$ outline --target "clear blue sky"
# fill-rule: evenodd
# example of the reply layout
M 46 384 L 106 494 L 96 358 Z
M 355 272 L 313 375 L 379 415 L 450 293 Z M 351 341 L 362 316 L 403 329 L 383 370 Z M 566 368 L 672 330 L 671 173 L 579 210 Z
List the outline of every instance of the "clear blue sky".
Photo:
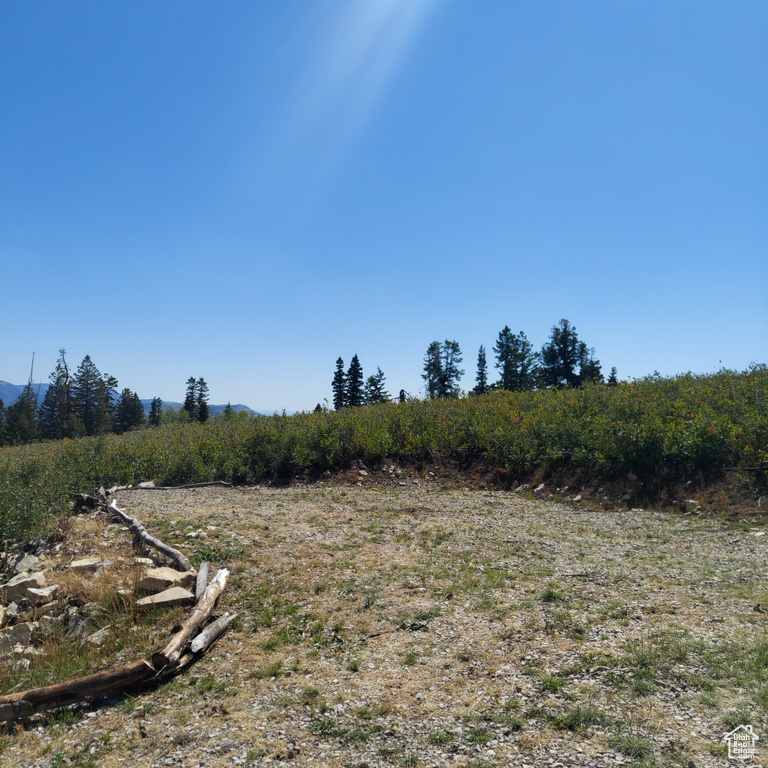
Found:
M 524 331 L 538 349 L 560 318 L 568 318 L 608 371 L 615 364 L 621 378 L 744 367 L 768 360 L 768 9 L 766 0 L 548 0 L 361 0 L 68 2 L 0 0 L 0 379 L 23 384 L 36 351 L 36 379 L 47 380 L 61 346 L 74 368 L 88 352 L 98 367 L 143 396 L 180 400 L 188 375 L 206 377 L 213 402 L 241 402 L 258 409 L 308 409 L 328 397 L 336 357 L 359 355 L 366 375 L 382 367 L 390 390 L 419 394 L 424 353 L 431 340 L 456 339 L 464 353 L 465 389 L 473 386 L 478 347 L 491 349 L 502 326 Z

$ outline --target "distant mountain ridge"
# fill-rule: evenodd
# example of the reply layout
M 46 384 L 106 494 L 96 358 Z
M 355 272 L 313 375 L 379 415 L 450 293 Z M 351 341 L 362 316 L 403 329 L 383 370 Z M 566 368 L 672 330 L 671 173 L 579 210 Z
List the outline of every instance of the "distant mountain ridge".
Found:
M 26 385 L 17 385 L 4 381 L 0 380 L 0 399 L 6 407 L 14 403 L 22 393 Z M 38 396 L 38 404 L 42 403 L 48 388 L 50 384 L 41 382 L 39 383 L 33 383 L 33 388 Z M 237 412 L 244 410 L 249 414 L 264 415 L 263 413 L 255 410 L 243 404 L 231 404 L 231 407 Z M 225 404 L 221 405 L 209 405 L 211 414 L 215 415 L 225 410 L 228 405 Z M 183 404 L 180 402 L 162 401 L 164 410 L 172 406 L 176 410 L 180 410 Z M 152 399 L 142 399 L 141 402 L 144 407 L 145 412 L 148 413 L 151 405 Z

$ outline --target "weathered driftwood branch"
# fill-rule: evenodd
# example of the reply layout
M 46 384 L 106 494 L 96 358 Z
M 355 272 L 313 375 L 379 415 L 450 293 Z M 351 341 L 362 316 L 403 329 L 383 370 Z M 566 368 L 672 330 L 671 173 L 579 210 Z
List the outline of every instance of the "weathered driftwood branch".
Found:
M 207 586 L 208 582 L 210 564 L 206 560 L 200 564 L 196 579 L 195 603 L 199 602 Z
M 53 707 L 62 706 L 88 697 L 109 695 L 143 683 L 156 676 L 156 670 L 147 662 L 143 660 L 109 670 L 62 683 L 21 692 L 0 697 L 0 722 L 30 715 Z
M 117 486 L 110 488 L 107 492 L 111 494 L 122 491 L 167 491 L 189 489 L 218 486 L 221 487 L 233 487 L 233 484 L 225 481 L 211 481 L 207 482 L 194 483 L 178 486 L 133 485 Z
M 238 614 L 224 614 L 226 615 L 213 622 L 200 632 L 191 643 L 189 649 L 194 655 L 205 651 L 227 628 L 229 624 L 236 618 Z
M 192 564 L 184 554 L 149 534 L 145 527 L 137 520 L 131 517 L 121 510 L 120 510 L 113 501 L 108 507 L 108 511 L 119 520 L 126 524 L 133 533 L 142 543 L 155 549 L 170 558 L 178 567 L 182 571 L 194 571 Z
M 182 654 L 187 647 L 196 633 L 207 621 L 219 597 L 225 586 L 229 571 L 221 568 L 217 573 L 187 617 L 181 624 L 180 628 L 171 638 L 166 647 L 152 655 L 152 663 L 155 668 L 160 671 L 176 667 Z

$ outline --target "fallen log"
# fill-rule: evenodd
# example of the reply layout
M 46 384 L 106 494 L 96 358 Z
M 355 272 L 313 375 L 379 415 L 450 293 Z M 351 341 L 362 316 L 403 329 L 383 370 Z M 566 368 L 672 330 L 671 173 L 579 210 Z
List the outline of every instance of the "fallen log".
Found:
M 196 579 L 195 599 L 195 603 L 199 602 L 207 586 L 208 582 L 210 564 L 206 561 L 201 563 Z
M 59 684 L 24 691 L 0 697 L 0 722 L 27 716 L 54 707 L 63 706 L 89 697 L 110 695 L 146 682 L 156 676 L 156 670 L 147 662 L 143 660 Z
M 219 486 L 220 487 L 233 487 L 233 484 L 226 481 L 211 481 L 207 482 L 194 483 L 178 486 L 133 485 L 117 486 L 108 489 L 107 493 L 112 494 L 123 491 L 166 491 L 190 489 Z
M 189 649 L 191 653 L 195 654 L 203 652 L 226 630 L 229 624 L 239 615 L 235 613 L 231 615 L 227 614 L 213 622 L 200 632 L 193 640 L 190 645 Z
M 186 649 L 196 633 L 207 621 L 219 597 L 225 586 L 229 571 L 221 568 L 217 573 L 187 617 L 182 622 L 179 630 L 175 632 L 166 646 L 161 650 L 154 653 L 152 657 L 152 663 L 155 668 L 162 672 L 176 667 L 182 654 Z
M 179 570 L 184 571 L 195 571 L 188 558 L 181 552 L 152 536 L 140 522 L 118 508 L 113 501 L 107 508 L 109 512 L 116 518 L 128 526 L 136 538 L 146 545 L 155 549 L 168 557 L 177 565 Z

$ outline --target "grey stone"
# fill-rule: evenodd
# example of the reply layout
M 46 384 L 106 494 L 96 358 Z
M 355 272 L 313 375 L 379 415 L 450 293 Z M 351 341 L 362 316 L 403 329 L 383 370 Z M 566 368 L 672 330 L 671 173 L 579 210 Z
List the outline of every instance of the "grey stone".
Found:
M 72 571 L 83 571 L 93 569 L 99 567 L 102 562 L 100 557 L 96 556 L 89 557 L 74 561 L 69 566 Z
M 100 647 L 108 637 L 112 634 L 111 625 L 108 625 L 87 637 L 85 642 L 96 647 Z
M 18 575 L 23 572 L 32 572 L 41 560 L 34 555 L 30 554 L 25 555 L 16 562 L 14 569 Z
M 180 587 L 174 587 L 163 592 L 140 599 L 137 603 L 137 607 L 142 608 L 149 608 L 157 606 L 170 606 L 191 603 L 194 601 L 194 594 Z
M 0 655 L 7 655 L 11 653 L 16 645 L 20 644 L 25 646 L 30 643 L 34 629 L 34 624 L 29 622 L 18 624 L 0 631 Z
M 22 597 L 26 597 L 28 588 L 34 589 L 47 586 L 43 571 L 30 574 L 24 572 L 12 579 L 0 589 L 0 596 L 3 602 L 7 603 Z
M 192 571 L 180 572 L 168 567 L 154 568 L 148 570 L 138 584 L 139 589 L 157 593 L 173 587 L 187 587 L 192 585 L 195 580 L 195 575 Z
M 58 585 L 50 585 L 50 586 L 39 588 L 28 588 L 26 595 L 29 600 L 36 604 L 43 604 L 51 602 L 55 597 L 58 591 Z
M 683 506 L 685 511 L 689 513 L 697 513 L 700 509 L 700 505 L 698 501 L 693 499 L 689 499 L 684 502 Z

